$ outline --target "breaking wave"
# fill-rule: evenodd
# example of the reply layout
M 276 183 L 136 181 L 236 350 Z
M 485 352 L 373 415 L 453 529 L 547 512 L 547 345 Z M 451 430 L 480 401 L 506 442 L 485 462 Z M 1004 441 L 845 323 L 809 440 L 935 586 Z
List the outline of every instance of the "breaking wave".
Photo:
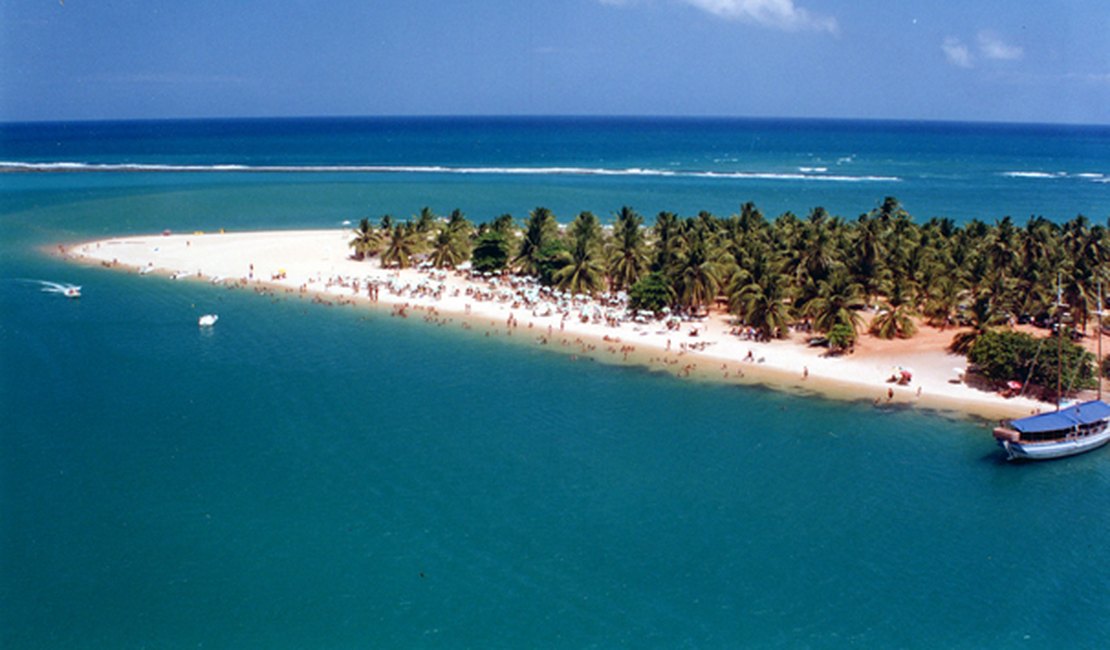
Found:
M 572 167 L 470 167 L 386 165 L 250 165 L 232 164 L 202 165 L 183 165 L 131 163 L 29 162 L 0 161 L 0 172 L 70 173 L 75 172 L 243 172 L 275 173 L 406 173 L 512 175 L 556 175 L 696 178 L 844 182 L 900 182 L 901 178 L 893 176 L 857 175 L 836 175 L 823 173 L 826 168 L 806 168 L 798 173 L 728 171 L 684 171 L 637 168 L 616 169 Z
M 1105 183 L 1109 181 L 1104 174 L 1095 172 L 1082 172 L 1078 173 L 1035 171 L 1008 171 L 1000 173 L 1002 176 L 1014 178 L 1037 179 L 1062 179 L 1069 178 L 1086 180 L 1092 182 Z
M 1008 171 L 1001 174 L 1004 176 L 1018 178 L 1046 179 L 1061 178 L 1067 175 L 1063 173 L 1059 173 L 1038 171 Z

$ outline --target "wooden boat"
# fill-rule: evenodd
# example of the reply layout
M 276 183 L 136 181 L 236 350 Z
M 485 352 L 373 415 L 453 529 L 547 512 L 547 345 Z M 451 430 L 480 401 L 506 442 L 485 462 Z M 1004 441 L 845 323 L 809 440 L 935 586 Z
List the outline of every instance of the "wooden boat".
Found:
M 1093 450 L 1110 442 L 1110 405 L 1097 399 L 1067 407 L 1054 412 L 1035 415 L 1006 422 L 994 429 L 994 437 L 1010 459 L 1042 460 L 1070 456 Z
M 1102 384 L 1098 378 L 1098 398 L 1059 409 L 1059 401 L 1054 412 L 1035 415 L 1004 422 L 993 431 L 994 438 L 1006 452 L 1009 460 L 1021 459 L 1034 460 L 1050 459 L 1072 456 L 1096 449 L 1110 442 L 1110 405 L 1102 401 Z M 1098 354 L 1096 358 L 1096 373 L 1100 372 L 1102 355 L 1101 330 L 1103 315 L 1102 290 L 1100 282 L 1098 289 L 1098 309 L 1096 313 L 1099 326 Z M 1062 395 L 1061 348 L 1063 331 L 1057 338 L 1057 395 Z M 1060 292 L 1058 279 L 1057 309 L 1062 321 L 1067 318 Z

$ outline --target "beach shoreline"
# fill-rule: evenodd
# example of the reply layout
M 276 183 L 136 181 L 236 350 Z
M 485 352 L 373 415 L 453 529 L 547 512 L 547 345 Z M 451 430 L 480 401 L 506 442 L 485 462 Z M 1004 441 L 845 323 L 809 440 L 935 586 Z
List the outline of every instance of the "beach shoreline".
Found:
M 676 331 L 659 322 L 597 320 L 597 303 L 577 303 L 568 311 L 545 314 L 513 300 L 501 278 L 471 279 L 461 272 L 426 269 L 383 269 L 376 260 L 354 260 L 349 253 L 350 229 L 137 235 L 57 245 L 49 251 L 67 260 L 131 272 L 211 283 L 226 287 L 301 298 L 327 304 L 375 308 L 398 317 L 412 317 L 511 337 L 559 350 L 577 359 L 636 365 L 688 379 L 728 384 L 757 385 L 794 393 L 813 394 L 841 401 L 868 401 L 880 408 L 920 408 L 945 414 L 999 420 L 1049 409 L 1052 405 L 1026 397 L 1009 398 L 955 381 L 966 360 L 944 350 L 956 329 L 943 332 L 928 328 L 912 339 L 887 342 L 863 336 L 855 354 L 823 356 L 823 348 L 808 347 L 800 334 L 783 341 L 757 342 L 736 337 L 726 314 L 714 312 L 704 321 L 680 322 Z M 912 369 L 912 380 L 906 386 L 890 381 L 903 368 Z

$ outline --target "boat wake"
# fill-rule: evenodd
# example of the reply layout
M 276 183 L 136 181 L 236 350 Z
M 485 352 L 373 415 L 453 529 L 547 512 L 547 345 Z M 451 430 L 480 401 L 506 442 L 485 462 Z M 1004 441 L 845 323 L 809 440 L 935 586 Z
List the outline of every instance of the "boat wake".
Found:
M 81 286 L 68 283 L 62 283 L 44 280 L 25 279 L 20 281 L 40 286 L 42 292 L 59 294 L 69 298 L 79 298 L 81 295 Z

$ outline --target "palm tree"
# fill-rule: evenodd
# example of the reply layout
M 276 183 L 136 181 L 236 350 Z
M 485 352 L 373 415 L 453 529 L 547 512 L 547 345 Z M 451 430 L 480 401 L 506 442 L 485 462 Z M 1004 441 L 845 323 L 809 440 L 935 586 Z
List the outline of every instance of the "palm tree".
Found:
M 711 305 L 720 291 L 723 268 L 706 239 L 706 234 L 695 228 L 686 239 L 685 253 L 680 260 L 675 280 L 677 287 L 676 293 L 682 306 L 699 311 Z
M 609 272 L 614 290 L 622 290 L 630 288 L 648 269 L 648 256 L 643 232 L 640 228 L 643 218 L 628 206 L 620 208 L 613 234 L 613 243 L 609 258 Z
M 555 236 L 557 232 L 557 224 L 554 216 L 548 208 L 537 207 L 530 215 L 525 225 L 525 232 L 516 256 L 511 260 L 520 272 L 527 275 L 539 275 L 543 249 Z
M 464 252 L 469 252 L 469 240 L 447 227 L 442 227 L 438 232 L 433 242 L 433 247 L 430 260 L 436 268 L 455 267 L 466 259 Z
M 967 313 L 970 320 L 971 330 L 956 335 L 950 344 L 949 349 L 954 353 L 966 355 L 977 340 L 993 327 L 1005 322 L 1005 316 L 995 309 L 990 292 L 984 292 L 976 297 Z
M 763 338 L 783 337 L 793 319 L 788 302 L 790 295 L 788 276 L 778 270 L 779 265 L 768 255 L 762 255 L 753 261 L 752 269 L 740 269 L 735 272 L 728 289 L 730 311 L 738 315 L 744 324 L 755 328 Z
M 862 318 L 858 310 L 863 306 L 863 289 L 844 268 L 839 268 L 826 279 L 818 282 L 817 295 L 804 304 L 802 311 L 803 315 L 813 319 L 813 328 L 819 332 L 828 333 L 836 324 L 847 324 L 857 333 L 862 325 Z
M 963 293 L 962 286 L 958 279 L 946 273 L 946 269 L 938 268 L 931 275 L 933 279 L 927 286 L 923 309 L 924 314 L 931 325 L 943 329 L 951 323 Z
M 874 335 L 882 339 L 903 338 L 910 338 L 916 333 L 917 327 L 913 317 L 913 311 L 907 303 L 894 304 L 887 302 L 871 322 L 870 330 Z
M 354 255 L 355 259 L 362 260 L 368 256 L 372 256 L 379 251 L 382 243 L 382 237 L 380 232 L 371 225 L 368 218 L 362 218 L 359 223 L 358 227 L 354 231 L 354 238 L 350 241 L 349 246 L 354 249 Z
M 827 211 L 819 207 L 813 210 L 802 227 L 800 236 L 789 263 L 790 269 L 800 283 L 811 281 L 818 282 L 827 278 L 835 262 L 834 255 L 838 252 L 833 238 L 835 229 L 830 226 Z
M 410 221 L 393 226 L 388 244 L 381 254 L 382 267 L 396 266 L 402 269 L 407 268 L 412 265 L 412 258 L 417 249 L 418 235 Z
M 680 225 L 677 216 L 670 212 L 660 212 L 656 218 L 656 222 L 653 228 L 655 257 L 651 270 L 667 273 L 677 259 L 681 248 L 680 237 Z
M 1013 274 L 1013 270 L 1020 258 L 1019 254 L 1018 231 L 1014 226 L 1010 217 L 1006 216 L 996 224 L 986 244 L 986 254 L 995 275 L 1004 280 L 1011 278 Z
M 604 285 L 604 276 L 598 253 L 601 243 L 601 228 L 597 217 L 589 212 L 582 212 L 571 225 L 570 230 L 574 245 L 566 264 L 553 275 L 557 286 L 572 293 L 594 294 Z
M 753 327 L 765 338 L 784 338 L 792 320 L 790 308 L 786 301 L 789 294 L 786 284 L 786 276 L 779 274 L 768 274 L 757 280 L 749 283 L 738 291 L 736 302 L 743 314 L 742 320 L 747 325 Z
M 415 226 L 416 231 L 422 234 L 429 233 L 433 229 L 438 218 L 429 206 L 424 206 L 421 210 L 416 219 Z
M 506 213 L 499 216 L 490 223 L 490 229 L 507 237 L 512 234 L 514 227 L 514 220 L 511 214 Z

